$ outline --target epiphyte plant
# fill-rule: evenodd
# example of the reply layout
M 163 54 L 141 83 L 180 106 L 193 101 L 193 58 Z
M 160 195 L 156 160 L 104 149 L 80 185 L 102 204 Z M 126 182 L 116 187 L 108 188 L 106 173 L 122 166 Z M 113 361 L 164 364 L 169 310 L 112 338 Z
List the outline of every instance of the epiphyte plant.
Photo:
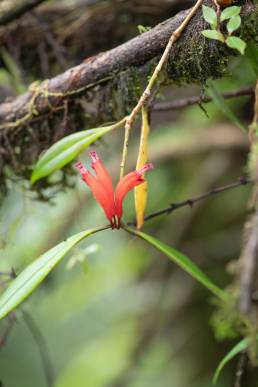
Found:
M 91 190 L 93 195 L 104 211 L 111 225 L 112 229 L 119 229 L 121 225 L 121 219 L 123 212 L 123 201 L 128 192 L 137 186 L 145 182 L 144 177 L 144 173 L 152 169 L 153 165 L 150 163 L 146 164 L 138 170 L 129 173 L 120 179 L 115 190 L 114 189 L 111 177 L 97 153 L 94 150 L 90 155 L 92 162 L 91 166 L 97 176 L 93 176 L 84 166 L 81 162 L 76 163 L 76 168 L 80 171 L 82 178 Z
M 241 24 L 241 16 L 240 18 L 241 6 L 231 6 L 226 8 L 221 12 L 219 7 L 217 12 L 212 8 L 208 6 L 203 5 L 202 8 L 203 16 L 206 22 L 210 24 L 210 29 L 206 29 L 202 31 L 202 35 L 209 39 L 217 40 L 225 44 L 229 47 L 237 50 L 243 55 L 246 47 L 246 43 L 239 37 L 233 35 L 234 32 L 240 28 Z M 227 20 L 226 27 L 226 31 L 224 34 L 221 30 L 221 24 Z

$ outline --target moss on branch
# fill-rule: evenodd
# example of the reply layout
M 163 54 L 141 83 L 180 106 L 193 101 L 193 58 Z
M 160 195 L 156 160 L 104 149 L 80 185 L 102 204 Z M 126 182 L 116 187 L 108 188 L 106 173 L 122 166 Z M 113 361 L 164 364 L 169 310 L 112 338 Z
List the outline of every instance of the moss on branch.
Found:
M 30 174 L 33 164 L 37 159 L 40 153 L 46 149 L 54 142 L 68 134 L 106 121 L 117 120 L 129 112 L 139 97 L 141 87 L 151 73 L 161 54 L 171 34 L 183 20 L 188 11 L 183 11 L 174 17 L 162 23 L 148 32 L 114 49 L 88 59 L 78 66 L 70 69 L 56 77 L 31 87 L 27 93 L 11 101 L 0 105 L 0 160 L 0 187 L 6 188 L 6 171 L 13 170 L 16 174 L 27 178 Z M 238 53 L 228 48 L 222 43 L 204 38 L 200 32 L 207 27 L 200 10 L 190 22 L 187 28 L 172 50 L 166 70 L 161 81 L 164 84 L 175 83 L 179 85 L 190 83 L 196 83 L 204 85 L 208 78 L 219 78 L 226 74 L 228 59 Z M 251 40 L 257 43 L 258 29 L 258 8 L 248 1 L 242 8 L 242 20 L 241 35 L 246 41 Z M 38 184 L 49 187 L 50 182 L 46 181 Z M 211 4 L 211 0 L 206 0 L 206 4 Z M 61 187 L 66 182 L 61 179 Z

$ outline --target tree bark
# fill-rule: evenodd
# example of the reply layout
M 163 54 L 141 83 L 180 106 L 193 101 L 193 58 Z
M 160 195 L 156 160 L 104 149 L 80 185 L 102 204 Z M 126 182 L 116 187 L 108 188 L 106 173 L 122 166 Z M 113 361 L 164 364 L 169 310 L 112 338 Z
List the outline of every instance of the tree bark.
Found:
M 130 111 L 138 97 L 137 90 L 150 73 L 164 49 L 170 36 L 183 20 L 189 10 L 185 10 L 165 21 L 149 31 L 113 49 L 87 59 L 77 66 L 71 68 L 55 77 L 37 84 L 32 84 L 26 93 L 0 105 L 0 186 L 5 184 L 4 167 L 9 165 L 16 174 L 26 178 L 30 176 L 32 165 L 38 159 L 39 154 L 60 138 L 72 132 L 108 121 L 119 119 Z M 231 55 L 236 55 L 236 51 L 229 49 L 224 45 L 218 42 L 204 38 L 200 32 L 207 27 L 200 10 L 191 21 L 182 36 L 175 45 L 171 53 L 164 77 L 164 82 L 174 82 L 183 84 L 196 82 L 203 85 L 208 78 L 222 77 L 225 73 L 227 62 Z M 242 23 L 241 36 L 246 40 L 256 39 L 258 27 L 257 8 L 252 3 L 248 2 L 241 8 Z M 96 113 L 90 114 L 93 105 L 95 103 Z M 206 4 L 212 5 L 211 0 L 205 0 Z

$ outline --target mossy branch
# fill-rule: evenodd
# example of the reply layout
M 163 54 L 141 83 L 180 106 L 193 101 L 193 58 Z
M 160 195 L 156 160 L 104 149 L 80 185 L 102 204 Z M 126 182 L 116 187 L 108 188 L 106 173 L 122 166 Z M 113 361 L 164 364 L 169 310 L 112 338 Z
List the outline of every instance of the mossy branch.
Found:
M 174 17 L 160 24 L 151 30 L 114 49 L 87 59 L 79 65 L 70 69 L 48 81 L 48 98 L 46 98 L 46 82 L 39 83 L 37 88 L 22 95 L 10 102 L 6 102 L 0 105 L 0 129 L 13 128 L 29 123 L 35 118 L 53 112 L 51 107 L 56 108 L 63 106 L 63 101 L 69 97 L 74 98 L 81 96 L 88 90 L 100 84 L 104 84 L 116 77 L 118 73 L 132 67 L 140 69 L 147 65 L 151 66 L 158 60 L 173 32 L 178 28 L 190 10 L 186 10 L 181 12 Z M 175 44 L 170 56 L 167 71 L 167 78 L 178 83 L 204 82 L 208 78 L 221 76 L 225 71 L 226 64 L 229 57 L 233 52 L 227 49 L 220 43 L 208 42 L 200 33 L 203 29 L 205 24 L 200 10 L 191 21 L 180 40 Z M 257 8 L 248 2 L 243 8 L 242 16 L 243 22 L 243 33 L 246 39 L 256 39 L 258 30 Z M 207 5 L 211 1 L 206 0 Z
M 160 58 L 172 33 L 179 27 L 190 10 L 186 10 L 165 21 L 149 31 L 111 50 L 89 58 L 80 64 L 51 79 L 32 84 L 26 93 L 10 101 L 0 104 L 0 188 L 6 188 L 4 167 L 10 167 L 18 175 L 26 178 L 30 176 L 32 167 L 41 152 L 48 148 L 51 144 L 66 135 L 86 127 L 98 125 L 108 121 L 118 121 L 124 116 L 128 115 L 139 99 L 139 90 L 143 80 L 147 83 L 148 76 L 152 73 Z M 221 43 L 205 39 L 201 32 L 206 26 L 200 8 L 187 26 L 179 40 L 173 44 L 173 48 L 170 52 L 164 76 L 164 82 L 180 84 L 193 83 L 198 83 L 203 85 L 208 78 L 222 77 L 225 73 L 227 63 L 231 55 L 236 55 L 235 51 L 228 48 Z M 248 1 L 242 8 L 242 25 L 241 36 L 246 40 L 257 40 L 258 32 L 258 7 Z M 97 111 L 92 114 L 92 102 L 94 102 Z M 212 0 L 204 0 L 205 4 L 212 5 Z

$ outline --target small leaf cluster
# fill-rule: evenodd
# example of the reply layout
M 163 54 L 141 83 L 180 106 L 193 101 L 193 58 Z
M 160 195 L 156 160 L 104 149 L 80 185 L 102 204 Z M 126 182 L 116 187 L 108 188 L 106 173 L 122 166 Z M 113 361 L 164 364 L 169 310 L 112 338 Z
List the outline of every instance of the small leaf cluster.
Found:
M 137 26 L 139 34 L 142 34 L 151 30 L 151 27 L 142 25 L 139 25 Z
M 202 8 L 204 18 L 206 22 L 210 24 L 211 29 L 207 29 L 202 31 L 202 33 L 206 38 L 218 40 L 225 44 L 229 47 L 237 50 L 243 55 L 246 47 L 246 43 L 240 38 L 232 35 L 241 25 L 241 19 L 240 15 L 241 7 L 235 6 L 228 7 L 223 10 L 220 15 L 217 15 L 213 8 L 203 5 Z M 227 33 L 225 36 L 220 30 L 220 23 L 225 22 L 223 21 L 227 21 L 226 27 Z

